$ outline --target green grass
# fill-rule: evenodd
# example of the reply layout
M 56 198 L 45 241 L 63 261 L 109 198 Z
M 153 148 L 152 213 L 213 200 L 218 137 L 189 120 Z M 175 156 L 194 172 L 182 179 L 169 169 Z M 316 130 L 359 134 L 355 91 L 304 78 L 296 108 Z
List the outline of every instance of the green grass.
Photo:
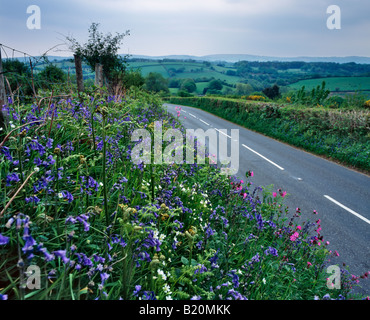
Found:
M 173 62 L 149 61 L 151 62 L 129 62 L 129 67 L 133 69 L 140 69 L 143 76 L 147 75 L 151 72 L 157 72 L 161 74 L 166 78 L 180 79 L 189 78 L 196 79 L 205 77 L 206 78 L 213 78 L 233 84 L 240 82 L 241 78 L 234 76 L 230 76 L 226 75 L 226 71 L 235 69 L 232 69 L 215 65 L 207 66 L 203 63 L 185 62 L 181 62 L 177 63 Z M 183 68 L 183 72 L 179 72 L 171 76 L 170 69 L 174 69 L 177 70 Z
M 293 89 L 299 89 L 304 85 L 308 91 L 314 88 L 318 85 L 321 85 L 322 81 L 326 81 L 326 87 L 331 91 L 349 91 L 366 90 L 370 92 L 370 77 L 335 77 L 331 78 L 320 78 L 316 79 L 302 80 L 288 86 Z

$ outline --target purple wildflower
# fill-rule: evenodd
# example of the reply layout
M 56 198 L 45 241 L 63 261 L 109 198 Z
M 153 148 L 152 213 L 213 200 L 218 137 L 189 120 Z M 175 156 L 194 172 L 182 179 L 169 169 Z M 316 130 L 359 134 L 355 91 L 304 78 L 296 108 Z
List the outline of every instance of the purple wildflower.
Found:
M 137 285 L 136 284 L 135 289 L 133 293 L 134 294 L 132 295 L 137 297 L 141 289 L 141 285 Z
M 106 273 L 100 273 L 101 278 L 102 282 L 103 285 L 107 279 L 108 279 L 110 275 Z
M 58 250 L 53 252 L 56 257 L 60 257 L 65 265 L 66 264 L 71 260 L 68 258 L 67 258 L 66 254 L 66 250 Z
M 278 252 L 277 249 L 273 248 L 274 247 L 270 247 L 264 251 L 264 253 L 266 256 L 270 254 L 270 255 L 277 256 L 278 256 Z
M 19 174 L 17 173 L 13 173 L 9 174 L 6 178 L 6 186 L 11 186 L 11 182 L 19 182 L 20 180 Z
M 5 245 L 9 243 L 9 237 L 3 236 L 1 233 L 0 236 L 0 245 Z
M 8 300 L 8 295 L 7 295 L 3 294 L 5 295 L 1 294 L 0 295 L 0 300 Z

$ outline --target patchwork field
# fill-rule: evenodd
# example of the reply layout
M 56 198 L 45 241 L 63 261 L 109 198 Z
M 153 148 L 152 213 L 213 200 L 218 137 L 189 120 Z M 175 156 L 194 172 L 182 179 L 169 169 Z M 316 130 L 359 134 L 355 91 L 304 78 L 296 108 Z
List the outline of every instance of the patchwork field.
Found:
M 299 89 L 303 86 L 305 86 L 307 90 L 311 90 L 318 85 L 321 85 L 322 81 L 326 81 L 326 86 L 330 91 L 339 93 L 344 92 L 348 93 L 349 92 L 355 92 L 357 91 L 370 96 L 370 77 L 335 77 L 331 78 L 320 78 L 316 79 L 302 80 L 288 86 L 293 89 Z

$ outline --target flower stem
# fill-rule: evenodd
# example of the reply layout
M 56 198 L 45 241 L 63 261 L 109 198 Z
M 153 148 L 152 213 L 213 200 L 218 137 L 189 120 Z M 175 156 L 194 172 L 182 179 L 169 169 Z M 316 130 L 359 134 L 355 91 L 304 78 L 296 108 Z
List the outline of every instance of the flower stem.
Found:
M 107 228 L 109 225 L 109 221 L 108 204 L 107 195 L 106 176 L 106 127 L 105 129 L 106 123 L 106 116 L 107 115 L 103 114 L 103 166 L 103 184 L 104 204 L 104 209 L 106 221 Z

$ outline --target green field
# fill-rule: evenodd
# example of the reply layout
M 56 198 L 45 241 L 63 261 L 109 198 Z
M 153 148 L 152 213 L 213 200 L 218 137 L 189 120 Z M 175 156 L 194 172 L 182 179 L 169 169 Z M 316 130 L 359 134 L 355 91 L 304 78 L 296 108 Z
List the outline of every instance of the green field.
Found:
M 326 86 L 330 91 L 335 92 L 348 91 L 352 92 L 359 91 L 363 91 L 370 94 L 370 77 L 334 77 L 332 78 L 320 78 L 316 79 L 302 80 L 288 86 L 293 89 L 300 89 L 303 85 L 308 90 L 312 89 L 318 85 L 321 85 L 322 81 L 326 81 Z
M 210 62 L 190 60 L 137 60 L 128 60 L 128 68 L 134 70 L 139 70 L 144 78 L 151 72 L 160 74 L 166 79 L 170 80 L 193 79 L 197 87 L 195 94 L 203 94 L 203 90 L 209 86 L 210 82 L 214 79 L 221 80 L 224 84 L 223 94 L 230 94 L 237 83 L 249 83 L 255 91 L 261 91 L 265 88 L 277 84 L 286 92 L 290 90 L 298 90 L 304 86 L 309 91 L 321 84 L 324 80 L 326 83 L 326 88 L 330 90 L 333 94 L 341 96 L 358 92 L 362 95 L 370 98 L 370 68 L 366 65 L 349 66 L 343 65 L 321 64 L 320 65 L 312 63 L 301 66 L 291 65 L 287 65 L 283 63 L 245 63 L 243 64 L 223 62 Z M 73 60 L 68 59 L 54 63 L 64 71 L 70 75 L 74 75 L 74 65 Z M 83 71 L 85 79 L 94 79 L 94 72 L 84 62 Z M 37 73 L 44 68 L 46 64 L 41 63 L 34 68 Z M 179 89 L 170 86 L 170 92 L 175 95 Z M 308 79 L 316 74 L 318 78 L 312 79 Z
M 164 78 L 175 79 L 185 79 L 190 78 L 195 80 L 197 87 L 197 93 L 201 94 L 204 88 L 208 86 L 210 79 L 217 79 L 234 85 L 242 80 L 236 76 L 231 76 L 226 74 L 228 70 L 236 71 L 235 68 L 226 67 L 213 64 L 207 64 L 200 62 L 189 62 L 185 61 L 173 62 L 164 62 L 159 60 L 157 61 L 129 62 L 128 64 L 130 69 L 136 70 L 140 70 L 142 75 L 145 77 L 151 72 L 160 73 Z M 178 89 L 169 88 L 172 93 L 176 93 Z M 209 80 L 207 82 L 203 79 Z

